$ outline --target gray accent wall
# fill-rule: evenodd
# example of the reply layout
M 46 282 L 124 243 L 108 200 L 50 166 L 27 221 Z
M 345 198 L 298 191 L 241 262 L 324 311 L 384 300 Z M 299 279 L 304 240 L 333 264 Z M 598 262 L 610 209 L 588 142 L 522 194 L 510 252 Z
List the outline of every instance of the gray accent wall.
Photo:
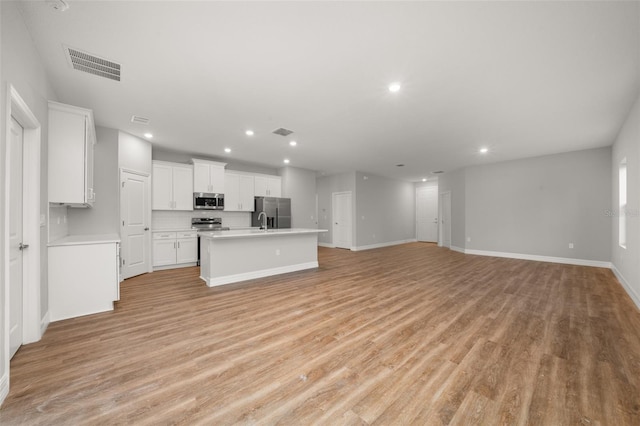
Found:
M 613 146 L 611 167 L 612 185 L 610 210 L 617 213 L 609 218 L 612 230 L 611 247 L 611 258 L 614 270 L 640 310 L 640 95 L 634 105 Z M 625 157 L 627 162 L 627 208 L 626 212 L 627 230 L 626 236 L 627 240 L 626 248 L 619 247 L 618 236 L 619 194 L 618 178 L 619 164 Z
M 282 179 L 282 197 L 291 198 L 292 227 L 299 228 L 317 228 L 316 205 L 316 172 L 314 171 L 292 167 L 280 168 L 280 175 Z
M 600 261 L 610 261 L 611 219 L 604 214 L 610 208 L 611 174 L 611 148 L 607 147 L 466 168 L 465 227 L 466 249 Z M 575 248 L 568 248 L 571 242 Z
M 70 235 L 77 235 L 119 233 L 119 179 L 118 156 L 119 130 L 97 126 L 96 131 L 97 141 L 94 154 L 94 190 L 97 197 L 93 208 L 68 208 L 68 230 Z
M 352 208 L 353 212 L 352 225 L 353 232 L 352 239 L 352 245 L 355 245 L 356 240 L 355 229 L 356 222 L 355 218 L 356 214 L 356 208 L 355 203 L 356 197 L 355 193 L 356 189 L 356 172 L 349 172 L 349 173 L 327 176 L 323 176 L 317 179 L 318 215 L 318 228 L 329 230 L 325 233 L 320 233 L 318 239 L 319 243 L 332 244 L 333 240 L 332 233 L 332 194 L 335 192 L 343 192 L 350 191 L 352 194 Z
M 379 244 L 397 242 L 415 239 L 415 187 L 414 183 L 392 179 L 361 172 L 356 172 L 355 176 L 356 182 L 355 201 L 356 207 L 356 240 L 354 245 L 358 248 Z

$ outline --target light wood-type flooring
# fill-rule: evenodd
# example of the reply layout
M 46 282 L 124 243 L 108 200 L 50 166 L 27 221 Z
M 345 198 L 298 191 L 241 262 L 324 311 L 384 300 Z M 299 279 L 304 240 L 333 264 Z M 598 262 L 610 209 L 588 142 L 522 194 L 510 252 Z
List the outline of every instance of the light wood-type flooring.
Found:
M 40 342 L 22 347 L 11 362 L 11 391 L 0 411 L 0 424 L 53 425 L 276 424 L 299 425 L 373 424 L 640 425 L 640 314 L 609 269 L 465 255 L 422 242 L 360 252 L 319 248 L 320 269 L 208 289 L 198 278 L 198 268 L 163 271 L 126 280 L 114 312 L 52 323 Z

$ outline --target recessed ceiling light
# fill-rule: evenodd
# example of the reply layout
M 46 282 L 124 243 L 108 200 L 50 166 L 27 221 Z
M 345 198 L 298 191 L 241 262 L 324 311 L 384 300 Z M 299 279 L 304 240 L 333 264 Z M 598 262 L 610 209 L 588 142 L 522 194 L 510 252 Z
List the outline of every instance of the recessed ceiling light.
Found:
M 422 182 L 426 182 L 427 180 L 428 179 L 424 178 L 423 177 Z
M 290 141 L 289 143 L 290 147 L 291 145 L 292 147 L 297 145 L 297 142 L 295 141 Z
M 230 153 L 231 151 L 231 149 L 229 148 L 224 148 L 225 153 Z
M 245 134 L 248 136 L 253 136 L 254 134 L 255 133 L 251 130 L 246 130 Z
M 390 84 L 388 88 L 390 92 L 396 93 L 396 92 L 400 91 L 401 87 L 400 83 L 397 82 L 393 82 L 395 83 Z
M 290 160 L 288 159 L 284 159 L 284 163 L 287 164 L 291 163 L 290 162 Z
M 489 149 L 485 147 L 482 148 L 478 151 L 483 154 L 488 153 Z
M 150 139 L 154 136 L 150 133 L 145 133 L 144 136 L 146 138 Z

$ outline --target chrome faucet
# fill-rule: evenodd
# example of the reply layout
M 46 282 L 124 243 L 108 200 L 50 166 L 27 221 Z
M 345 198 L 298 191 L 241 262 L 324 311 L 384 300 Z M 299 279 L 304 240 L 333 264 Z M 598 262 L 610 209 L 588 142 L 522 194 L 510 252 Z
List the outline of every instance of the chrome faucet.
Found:
M 260 221 L 260 219 L 263 215 L 264 217 L 263 223 L 260 227 L 261 230 L 267 230 L 267 217 L 265 212 L 263 211 L 259 213 L 258 217 L 258 221 Z

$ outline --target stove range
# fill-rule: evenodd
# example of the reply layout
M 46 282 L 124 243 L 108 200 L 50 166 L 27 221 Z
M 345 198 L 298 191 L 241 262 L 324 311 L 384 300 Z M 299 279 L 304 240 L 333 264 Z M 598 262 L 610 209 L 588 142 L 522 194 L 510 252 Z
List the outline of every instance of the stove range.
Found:
M 220 231 L 229 230 L 229 227 L 222 227 L 222 218 L 210 217 L 193 217 L 191 223 L 193 229 L 208 231 Z

